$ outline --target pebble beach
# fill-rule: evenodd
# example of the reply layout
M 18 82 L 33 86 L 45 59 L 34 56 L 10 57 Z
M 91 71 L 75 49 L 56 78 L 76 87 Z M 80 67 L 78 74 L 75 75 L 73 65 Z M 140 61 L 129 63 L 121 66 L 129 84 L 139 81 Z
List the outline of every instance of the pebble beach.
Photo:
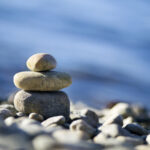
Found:
M 150 150 L 150 110 L 141 105 L 134 103 L 121 102 L 117 101 L 111 102 L 106 106 L 104 108 L 98 109 L 88 106 L 83 103 L 74 103 L 69 97 L 69 93 L 62 92 L 64 88 L 72 85 L 72 77 L 66 72 L 53 71 L 57 66 L 57 61 L 52 55 L 45 53 L 40 53 L 32 55 L 25 64 L 30 71 L 25 71 L 19 72 L 14 75 L 14 85 L 19 89 L 12 98 L 10 98 L 6 101 L 0 103 L 0 150 Z

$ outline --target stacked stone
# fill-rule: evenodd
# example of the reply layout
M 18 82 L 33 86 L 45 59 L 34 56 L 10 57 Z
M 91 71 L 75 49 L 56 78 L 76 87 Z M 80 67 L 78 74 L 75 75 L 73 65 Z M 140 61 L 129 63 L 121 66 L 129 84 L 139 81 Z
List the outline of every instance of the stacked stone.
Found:
M 70 110 L 70 103 L 67 94 L 61 91 L 58 91 L 68 86 L 72 83 L 71 77 L 67 73 L 61 72 L 52 71 L 52 69 L 56 68 L 56 61 L 54 57 L 48 54 L 43 53 L 39 53 L 34 55 L 33 55 L 27 60 L 26 64 L 30 71 L 18 72 L 20 73 L 15 74 L 14 79 L 14 83 L 16 87 L 21 89 L 15 96 L 14 101 L 14 105 L 17 110 L 26 114 L 35 113 L 42 115 L 45 119 L 54 116 L 62 115 L 67 119 L 69 118 Z

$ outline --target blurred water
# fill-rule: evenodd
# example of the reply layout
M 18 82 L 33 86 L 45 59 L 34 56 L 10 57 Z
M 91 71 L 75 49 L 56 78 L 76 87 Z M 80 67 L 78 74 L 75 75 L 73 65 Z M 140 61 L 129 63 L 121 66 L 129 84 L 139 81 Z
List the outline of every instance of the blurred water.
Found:
M 10 93 L 15 90 L 12 80 L 15 73 L 19 71 L 27 70 L 25 63 L 28 57 L 35 53 L 42 52 L 46 52 L 51 54 L 56 57 L 58 64 L 57 70 L 66 71 L 73 76 L 73 83 L 71 87 L 65 89 L 71 98 L 76 101 L 81 100 L 90 105 L 98 107 L 107 101 L 113 99 L 120 99 L 135 102 L 133 101 L 140 102 L 147 104 L 150 98 L 150 71 L 149 67 L 150 63 L 150 2 L 146 0 L 128 0 L 124 1 L 116 0 L 113 1 L 109 0 L 75 0 L 77 1 L 63 0 L 60 1 L 56 0 L 37 0 L 32 0 L 28 1 L 22 0 L 1 0 L 0 3 L 0 97 L 5 97 Z

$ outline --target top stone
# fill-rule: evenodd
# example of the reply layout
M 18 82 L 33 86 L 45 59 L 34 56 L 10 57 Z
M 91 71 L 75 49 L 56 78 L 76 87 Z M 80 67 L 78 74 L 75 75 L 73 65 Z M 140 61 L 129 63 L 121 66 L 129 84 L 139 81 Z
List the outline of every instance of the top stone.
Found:
M 27 60 L 26 64 L 29 70 L 30 69 L 32 71 L 46 71 L 51 70 L 55 68 L 56 68 L 56 61 L 54 57 L 48 54 L 44 53 L 38 53 L 33 55 Z

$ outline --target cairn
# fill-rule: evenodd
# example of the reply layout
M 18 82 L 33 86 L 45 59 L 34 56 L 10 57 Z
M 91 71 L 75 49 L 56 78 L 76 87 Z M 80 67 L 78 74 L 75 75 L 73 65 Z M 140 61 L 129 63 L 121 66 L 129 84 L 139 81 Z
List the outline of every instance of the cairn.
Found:
M 72 82 L 70 75 L 66 73 L 62 72 L 52 71 L 56 66 L 56 61 L 54 57 L 48 54 L 43 53 L 40 53 L 33 55 L 27 60 L 26 64 L 29 70 L 31 71 L 18 72 L 20 73 L 15 74 L 14 79 L 14 83 L 16 87 L 21 89 L 15 96 L 14 101 L 14 105 L 17 110 L 26 114 L 35 113 L 42 115 L 45 119 L 54 116 L 62 115 L 67 119 L 69 118 L 70 110 L 70 103 L 67 94 L 59 90 L 69 86 Z

